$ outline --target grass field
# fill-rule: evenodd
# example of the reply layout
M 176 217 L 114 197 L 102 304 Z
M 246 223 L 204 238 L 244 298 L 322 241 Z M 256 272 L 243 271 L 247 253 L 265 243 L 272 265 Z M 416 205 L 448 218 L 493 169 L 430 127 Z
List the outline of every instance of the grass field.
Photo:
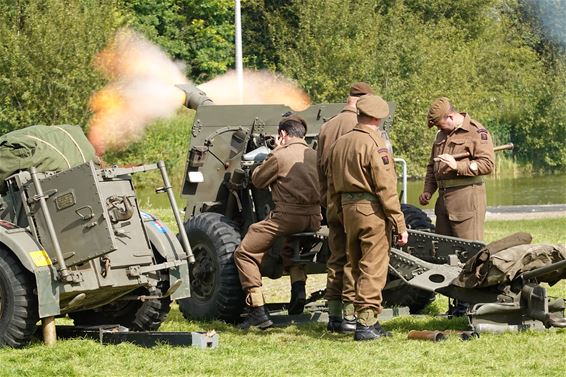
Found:
M 394 333 L 393 338 L 367 343 L 353 342 L 350 336 L 327 333 L 324 323 L 295 324 L 262 332 L 254 330 L 245 333 L 221 322 L 190 322 L 183 319 L 176 304 L 162 327 L 162 331 L 201 331 L 216 330 L 220 335 L 219 348 L 206 350 L 163 346 L 147 349 L 129 344 L 102 346 L 95 341 L 80 339 L 59 341 L 53 348 L 44 347 L 38 340 L 24 350 L 0 349 L 0 376 L 193 376 L 210 375 L 233 376 L 289 376 L 293 375 L 368 376 L 386 374 L 396 376 L 564 376 L 566 372 L 566 330 L 550 330 L 543 332 L 512 333 L 496 335 L 487 334 L 466 343 L 452 337 L 441 343 L 407 340 L 407 333 L 413 329 L 465 329 L 467 320 L 460 318 L 450 320 L 428 316 L 398 318 L 384 322 L 384 327 Z M 537 243 L 565 243 L 566 221 L 565 217 L 556 219 L 488 222 L 486 226 L 488 242 L 513 231 L 530 231 Z M 281 279 L 277 281 L 267 281 L 268 299 L 286 299 L 289 281 Z M 446 310 L 447 299 L 439 298 L 428 308 L 427 313 L 440 313 Z M 549 289 L 552 295 L 566 298 L 566 280 Z M 309 279 L 308 288 L 313 291 L 324 284 L 324 276 L 316 276 Z M 159 209 L 149 211 L 162 217 L 168 225 L 172 225 L 171 218 Z M 70 323 L 62 318 L 58 323 Z

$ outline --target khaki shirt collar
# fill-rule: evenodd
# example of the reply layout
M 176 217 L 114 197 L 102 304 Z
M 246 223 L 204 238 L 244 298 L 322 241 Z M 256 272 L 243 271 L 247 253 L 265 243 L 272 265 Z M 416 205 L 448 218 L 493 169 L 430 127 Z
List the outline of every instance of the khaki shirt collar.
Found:
M 357 114 L 357 108 L 355 106 L 347 105 L 341 110 L 341 114 L 343 112 L 352 112 Z
M 365 124 L 359 123 L 354 127 L 354 130 L 362 131 L 362 132 L 370 134 L 375 133 L 377 132 L 370 126 Z
M 305 146 L 308 146 L 305 140 L 301 138 L 295 138 L 287 144 L 286 144 L 282 147 L 287 147 L 294 144 L 301 144 Z
M 465 132 L 469 132 L 470 130 L 471 124 L 469 115 L 466 113 L 459 113 L 464 116 L 462 123 L 454 128 L 450 134 L 451 136 L 460 130 L 461 130 Z

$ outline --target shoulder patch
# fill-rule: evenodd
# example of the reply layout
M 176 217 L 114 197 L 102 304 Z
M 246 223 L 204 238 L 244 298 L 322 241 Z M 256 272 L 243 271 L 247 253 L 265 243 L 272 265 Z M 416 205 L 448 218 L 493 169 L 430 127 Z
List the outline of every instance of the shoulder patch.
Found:
M 382 162 L 383 160 L 384 165 L 388 165 L 389 163 L 389 157 L 386 155 L 382 156 L 381 155 Z
M 386 148 L 379 148 L 378 151 L 378 153 L 384 153 L 388 152 L 388 149 Z
M 484 128 L 479 128 L 478 130 L 477 128 L 477 133 L 478 133 L 482 141 L 483 140 L 487 140 L 488 138 L 488 131 Z

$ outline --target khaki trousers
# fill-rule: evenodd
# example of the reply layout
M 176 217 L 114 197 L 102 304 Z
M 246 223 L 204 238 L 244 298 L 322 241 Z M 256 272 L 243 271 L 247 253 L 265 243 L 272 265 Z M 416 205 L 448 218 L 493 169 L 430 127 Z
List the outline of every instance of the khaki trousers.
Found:
M 387 222 L 379 202 L 363 201 L 342 203 L 343 219 L 347 236 L 347 244 L 352 266 L 352 273 L 355 283 L 355 289 L 356 293 L 354 303 L 357 312 L 369 309 L 377 313 L 381 313 L 382 291 L 386 283 L 388 271 L 390 242 L 389 236 L 391 228 Z
M 484 225 L 486 209 L 486 197 L 485 186 L 476 184 L 466 186 L 443 189 L 439 190 L 439 196 L 435 205 L 436 225 L 436 233 L 471 240 L 483 240 L 484 234 Z
M 272 211 L 266 219 L 251 225 L 248 229 L 247 233 L 234 254 L 234 260 L 239 273 L 240 281 L 243 289 L 247 291 L 251 288 L 262 286 L 260 267 L 267 252 L 272 246 L 275 240 L 279 237 L 289 235 L 295 233 L 309 231 L 316 231 L 320 228 L 321 214 L 311 215 L 300 215 L 284 213 L 276 211 Z
M 325 298 L 328 300 L 340 300 L 344 302 L 354 302 L 355 298 L 355 285 L 348 256 L 347 239 L 342 222 L 334 205 L 329 205 L 326 211 L 327 221 L 329 232 L 328 243 L 330 250 L 330 255 L 327 264 L 327 281 Z

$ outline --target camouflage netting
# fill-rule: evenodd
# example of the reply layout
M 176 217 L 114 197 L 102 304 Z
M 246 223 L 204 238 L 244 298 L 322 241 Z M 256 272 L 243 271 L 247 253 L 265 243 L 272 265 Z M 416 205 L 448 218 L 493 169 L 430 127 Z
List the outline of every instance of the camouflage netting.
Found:
M 0 137 L 0 193 L 5 192 L 6 188 L 4 180 L 9 176 L 21 170 L 25 170 L 35 166 L 40 172 L 51 171 L 61 171 L 78 165 L 90 160 L 96 160 L 95 151 L 79 126 L 65 125 L 58 126 L 33 126 L 17 130 L 6 134 Z

